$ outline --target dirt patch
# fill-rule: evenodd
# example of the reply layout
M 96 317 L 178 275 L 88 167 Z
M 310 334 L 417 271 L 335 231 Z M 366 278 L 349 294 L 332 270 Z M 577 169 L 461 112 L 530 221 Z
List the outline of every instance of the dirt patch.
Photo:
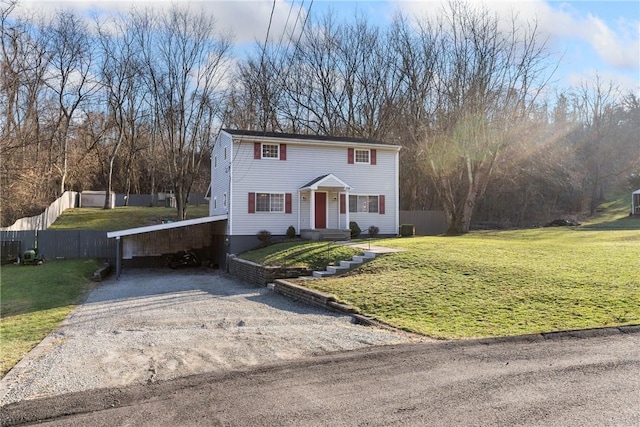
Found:
M 415 336 L 354 324 L 350 316 L 332 313 L 292 301 L 268 289 L 245 284 L 225 275 L 204 268 L 192 270 L 129 270 L 119 280 L 109 279 L 91 292 L 85 304 L 76 308 L 56 331 L 49 336 L 0 381 L 0 404 L 91 389 L 149 383 L 194 374 L 226 371 L 252 366 L 377 345 L 395 344 L 423 340 Z

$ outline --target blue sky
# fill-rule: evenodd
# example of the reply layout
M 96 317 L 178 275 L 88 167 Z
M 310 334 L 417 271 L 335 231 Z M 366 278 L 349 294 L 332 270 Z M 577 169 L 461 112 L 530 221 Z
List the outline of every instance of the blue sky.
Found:
M 494 0 L 483 3 L 502 17 L 515 12 L 522 21 L 537 20 L 539 30 L 548 40 L 548 49 L 554 60 L 559 62 L 559 67 L 554 76 L 552 90 L 578 86 L 581 82 L 592 80 L 597 73 L 605 82 L 612 81 L 624 91 L 640 91 L 640 1 L 560 1 L 528 0 L 516 1 Z M 286 26 L 291 26 L 300 8 L 306 14 L 311 6 L 312 16 L 333 9 L 341 18 L 350 19 L 358 11 L 367 15 L 371 21 L 383 26 L 389 23 L 394 13 L 400 11 L 411 16 L 436 15 L 444 0 L 410 1 L 397 0 L 377 1 L 279 0 L 274 0 L 203 1 L 173 0 L 177 4 L 188 4 L 194 8 L 200 8 L 215 15 L 221 28 L 230 30 L 234 33 L 239 52 L 265 38 L 272 6 L 274 11 L 270 34 L 279 39 Z M 167 0 L 71 0 L 67 1 L 21 0 L 21 8 L 46 13 L 59 8 L 73 8 L 82 13 L 97 12 L 107 15 L 119 11 L 127 11 L 133 4 L 137 7 L 152 6 L 156 8 L 169 7 L 172 2 Z M 468 0 L 476 3 L 480 0 Z

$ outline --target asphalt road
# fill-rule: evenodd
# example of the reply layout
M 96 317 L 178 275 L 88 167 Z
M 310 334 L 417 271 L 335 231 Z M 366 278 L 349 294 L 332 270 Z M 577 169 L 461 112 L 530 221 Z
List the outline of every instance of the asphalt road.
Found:
M 303 426 L 328 425 L 332 426 L 457 425 L 543 425 L 548 426 L 595 425 L 640 426 L 640 327 L 623 328 L 573 334 L 550 334 L 509 339 L 408 344 L 361 349 L 226 373 L 198 375 L 152 384 L 98 390 L 16 403 L 0 408 L 0 421 L 6 425 L 42 421 L 43 425 L 66 426 L 172 426 L 176 425 Z

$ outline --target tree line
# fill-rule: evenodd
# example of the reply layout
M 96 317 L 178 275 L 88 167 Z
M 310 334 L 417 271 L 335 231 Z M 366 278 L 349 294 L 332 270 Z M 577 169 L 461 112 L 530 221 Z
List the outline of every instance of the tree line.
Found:
M 451 235 L 467 232 L 473 224 L 488 223 L 499 226 L 527 226 L 568 214 L 594 213 L 597 204 L 611 194 L 625 189 L 640 170 L 640 102 L 636 92 L 623 93 L 613 85 L 598 78 L 571 89 L 553 91 L 553 71 L 557 65 L 535 22 L 506 21 L 485 8 L 453 0 L 437 16 L 415 19 L 398 14 L 390 26 L 376 26 L 363 14 L 347 22 L 331 13 L 306 16 L 296 30 L 257 42 L 251 53 L 239 57 L 231 52 L 232 36 L 217 31 L 215 17 L 175 6 L 164 12 L 138 11 L 91 24 L 69 11 L 60 11 L 46 23 L 12 16 L 13 2 L 2 9 L 1 103 L 2 145 L 2 225 L 69 189 L 113 189 L 127 193 L 149 193 L 166 187 L 175 190 L 180 218 L 186 213 L 188 192 L 206 190 L 209 178 L 208 156 L 219 127 L 365 138 L 400 144 L 400 209 L 445 209 Z

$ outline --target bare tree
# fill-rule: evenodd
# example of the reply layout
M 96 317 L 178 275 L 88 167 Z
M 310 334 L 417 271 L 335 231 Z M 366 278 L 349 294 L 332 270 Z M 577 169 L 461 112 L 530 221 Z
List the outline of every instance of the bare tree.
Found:
M 142 62 L 137 59 L 137 45 L 135 39 L 132 19 L 122 18 L 111 20 L 108 31 L 98 24 L 99 43 L 101 58 L 100 73 L 101 87 L 105 93 L 108 117 L 111 119 L 106 124 L 113 129 L 107 133 L 111 148 L 107 161 L 106 192 L 104 208 L 108 209 L 112 187 L 113 167 L 119 149 L 123 142 L 128 142 L 129 150 L 129 169 L 136 153 L 136 143 L 138 128 L 141 124 L 139 116 L 143 105 L 142 72 Z
M 47 84 L 53 95 L 52 101 L 57 104 L 57 113 L 54 119 L 52 139 L 56 142 L 58 149 L 53 164 L 59 174 L 59 194 L 65 192 L 68 173 L 69 145 L 70 141 L 69 134 L 74 115 L 78 109 L 97 89 L 96 83 L 92 79 L 93 52 L 88 30 L 83 20 L 72 12 L 66 11 L 58 11 L 55 16 L 53 24 L 47 30 L 50 36 L 48 49 L 52 55 Z
M 633 94 L 622 96 L 619 89 L 611 82 L 605 83 L 597 75 L 594 81 L 583 82 L 574 95 L 574 102 L 580 122 L 584 125 L 577 132 L 577 142 L 586 173 L 585 180 L 586 190 L 590 200 L 589 211 L 592 215 L 600 203 L 606 199 L 607 187 L 613 187 L 615 183 L 623 183 L 626 178 L 637 166 L 640 159 L 637 132 L 637 103 Z
M 45 34 L 34 24 L 24 19 L 11 15 L 17 3 L 13 1 L 2 1 L 0 5 L 0 152 L 1 163 L 0 179 L 2 214 L 2 223 L 8 223 L 20 216 L 20 212 L 34 213 L 49 198 L 47 192 L 49 176 L 41 160 L 41 145 L 46 136 L 41 124 L 41 114 L 43 95 L 45 88 L 44 80 L 50 57 L 45 47 Z
M 147 53 L 145 60 L 148 76 L 149 88 L 153 93 L 155 111 L 160 129 L 161 144 L 168 166 L 170 177 L 175 193 L 179 220 L 185 218 L 188 198 L 195 179 L 201 171 L 200 166 L 207 156 L 209 147 L 214 138 L 216 119 L 224 110 L 220 94 L 230 46 L 229 38 L 215 34 L 215 20 L 210 16 L 177 7 L 173 7 L 154 22 L 146 36 L 140 39 L 145 43 L 143 51 Z M 152 50 L 155 56 L 150 56 Z
M 438 26 L 441 44 L 439 65 L 436 71 L 438 75 L 438 108 L 433 126 L 424 128 L 424 142 L 426 161 L 430 173 L 437 183 L 436 189 L 448 220 L 448 234 L 468 233 L 476 201 L 484 194 L 494 170 L 495 164 L 506 146 L 529 132 L 527 118 L 535 103 L 536 96 L 544 86 L 543 71 L 546 67 L 544 45 L 540 42 L 535 22 L 522 30 L 514 21 L 510 31 L 501 30 L 499 18 L 484 8 L 475 9 L 471 4 L 452 1 L 448 5 Z

